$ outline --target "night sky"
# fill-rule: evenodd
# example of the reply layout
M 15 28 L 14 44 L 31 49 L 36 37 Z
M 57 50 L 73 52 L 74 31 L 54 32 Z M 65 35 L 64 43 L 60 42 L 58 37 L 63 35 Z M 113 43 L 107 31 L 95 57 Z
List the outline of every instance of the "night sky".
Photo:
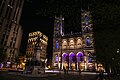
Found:
M 49 50 L 47 50 L 47 53 L 51 54 L 48 56 L 51 56 L 52 49 L 53 48 L 49 46 L 51 45 L 52 46 L 51 40 L 52 40 L 53 27 L 53 23 L 52 19 L 48 16 L 44 16 L 36 14 L 36 8 L 35 3 L 31 2 L 25 2 L 23 9 L 22 15 L 21 17 L 21 21 L 20 25 L 21 23 L 23 30 L 23 36 L 21 44 L 20 52 L 23 54 L 27 53 L 26 52 L 27 42 L 28 38 L 28 34 L 31 32 L 36 31 L 40 31 L 47 36 L 48 36 L 49 40 L 48 41 L 49 45 L 48 46 Z
M 29 32 L 38 31 L 40 31 L 47 36 L 48 36 L 48 43 L 47 54 L 48 52 L 47 56 L 49 59 L 52 55 L 52 43 L 53 45 L 52 40 L 53 36 L 54 20 L 54 16 L 56 15 L 60 15 L 61 13 L 64 17 L 65 19 L 64 30 L 65 28 L 65 33 L 70 33 L 71 31 L 74 32 L 80 32 L 81 30 L 80 17 L 81 17 L 80 13 L 81 9 L 81 2 L 76 0 L 60 0 L 62 1 L 54 0 L 25 0 L 24 7 L 23 5 L 23 10 L 21 18 L 21 20 L 20 24 L 22 25 L 23 31 L 23 36 L 21 44 L 20 52 L 23 54 L 25 54 L 26 50 L 28 35 Z

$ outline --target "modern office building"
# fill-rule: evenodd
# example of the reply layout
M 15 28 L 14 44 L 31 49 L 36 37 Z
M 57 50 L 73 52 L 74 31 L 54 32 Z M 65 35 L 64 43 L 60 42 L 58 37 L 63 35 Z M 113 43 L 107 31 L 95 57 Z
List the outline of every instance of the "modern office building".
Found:
M 26 54 L 26 60 L 31 60 L 32 59 L 34 54 L 36 50 L 35 51 L 35 47 L 38 37 L 40 37 L 40 44 L 39 42 L 40 46 L 40 57 L 41 61 L 45 61 L 46 59 L 46 54 L 48 42 L 48 37 L 44 35 L 44 34 L 39 31 L 35 31 L 37 32 L 33 32 L 29 33 L 28 41 L 27 45 Z
M 22 37 L 23 31 L 21 25 L 19 24 L 21 16 L 23 6 L 24 2 L 24 0 L 0 0 L 0 48 L 4 50 L 4 51 L 7 55 L 6 60 L 13 61 L 16 56 L 18 55 L 20 47 Z
M 96 62 L 94 52 L 95 54 L 94 43 L 94 36 L 93 32 L 92 19 L 91 19 L 92 17 L 90 11 L 81 11 L 81 27 L 82 32 L 76 33 L 64 34 L 64 18 L 60 15 L 58 18 L 57 16 L 55 17 L 54 26 L 53 43 L 53 51 L 52 66 L 55 70 L 56 69 L 62 70 L 63 68 L 64 67 L 69 70 L 78 70 L 80 69 L 82 71 L 94 71 L 98 69 L 97 63 Z

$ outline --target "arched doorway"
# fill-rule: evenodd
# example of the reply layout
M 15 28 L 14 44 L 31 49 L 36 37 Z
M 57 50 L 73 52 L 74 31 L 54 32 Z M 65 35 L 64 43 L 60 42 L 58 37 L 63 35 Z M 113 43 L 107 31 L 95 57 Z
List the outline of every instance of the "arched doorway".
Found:
M 77 56 L 77 62 L 78 66 L 77 64 L 77 69 L 80 69 L 81 71 L 85 69 L 84 58 L 84 56 L 82 52 L 78 52 L 76 56 Z
M 62 56 L 62 70 L 64 66 L 66 69 L 68 69 L 68 66 L 67 55 L 68 57 L 67 53 L 63 53 Z
M 72 51 L 69 55 L 69 60 L 70 70 L 76 70 L 76 56 Z

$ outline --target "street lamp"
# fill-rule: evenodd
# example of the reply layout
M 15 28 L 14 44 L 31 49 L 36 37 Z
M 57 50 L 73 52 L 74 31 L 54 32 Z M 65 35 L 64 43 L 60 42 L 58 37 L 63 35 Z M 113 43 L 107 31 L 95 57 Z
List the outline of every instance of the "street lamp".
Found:
M 45 59 L 45 69 L 47 66 L 47 60 L 49 59 Z
M 120 50 L 118 48 L 117 51 L 117 62 L 116 69 L 118 75 L 119 69 L 119 54 Z
M 119 53 L 119 49 L 117 49 L 117 53 Z
M 118 53 L 114 55 L 116 56 L 112 58 L 113 62 L 114 73 L 116 74 L 118 70 L 118 65 L 119 59 L 118 61 L 119 57 L 119 55 L 118 57 L 120 50 L 118 48 L 116 53 Z

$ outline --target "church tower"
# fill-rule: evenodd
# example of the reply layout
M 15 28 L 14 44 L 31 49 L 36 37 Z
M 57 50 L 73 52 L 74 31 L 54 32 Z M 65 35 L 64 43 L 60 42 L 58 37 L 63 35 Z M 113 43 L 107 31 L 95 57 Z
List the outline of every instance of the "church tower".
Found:
M 60 68 L 60 64 L 61 58 L 60 59 L 62 47 L 61 42 L 62 44 L 62 37 L 64 34 L 64 19 L 61 14 L 59 17 L 55 16 L 54 24 L 54 28 L 53 39 L 53 56 L 52 63 L 53 61 L 53 66 L 57 68 Z
M 83 45 L 83 51 L 85 56 L 86 66 L 87 66 L 86 69 L 90 69 L 89 68 L 94 66 L 95 69 L 95 65 L 94 63 L 95 59 L 94 61 L 94 55 L 93 57 L 94 53 L 94 43 L 93 45 L 94 41 L 93 32 L 92 19 L 91 20 L 92 17 L 90 11 L 82 11 L 81 16 L 81 21 L 82 31 Z

